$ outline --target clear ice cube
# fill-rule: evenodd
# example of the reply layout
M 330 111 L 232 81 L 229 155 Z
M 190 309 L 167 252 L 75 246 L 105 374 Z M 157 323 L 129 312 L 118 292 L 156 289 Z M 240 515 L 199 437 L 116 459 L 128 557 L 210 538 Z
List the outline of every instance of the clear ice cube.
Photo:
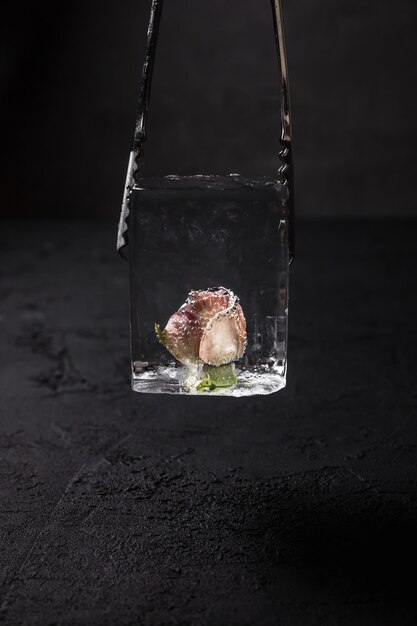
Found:
M 272 393 L 285 386 L 287 353 L 288 267 L 289 262 L 288 235 L 287 189 L 276 181 L 264 178 L 249 179 L 236 176 L 206 176 L 150 178 L 139 180 L 131 193 L 129 223 L 131 317 L 132 388 L 137 391 L 157 393 L 185 393 L 212 396 L 241 396 Z M 236 384 L 201 389 L 200 383 L 209 370 L 199 359 L 183 364 L 161 343 L 155 330 L 156 323 L 162 331 L 174 313 L 180 309 L 190 292 L 222 287 L 229 289 L 237 295 L 245 317 L 247 338 L 244 354 L 233 364 L 237 379 Z M 224 326 L 215 338 L 215 342 L 230 341 L 230 332 Z M 224 345 L 223 349 L 233 355 L 233 347 Z

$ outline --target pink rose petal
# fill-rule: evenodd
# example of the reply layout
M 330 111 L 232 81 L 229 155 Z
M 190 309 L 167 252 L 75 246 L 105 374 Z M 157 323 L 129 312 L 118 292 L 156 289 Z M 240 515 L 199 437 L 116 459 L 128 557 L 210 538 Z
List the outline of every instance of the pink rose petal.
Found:
M 209 323 L 203 333 L 201 340 L 199 351 L 199 357 L 205 363 L 216 366 L 223 365 L 239 359 L 243 354 L 246 341 L 246 325 L 240 305 L 237 305 L 235 309 L 226 314 L 220 313 L 215 316 Z M 236 310 L 238 306 L 240 311 Z
M 183 363 L 194 362 L 198 360 L 199 347 L 202 334 L 202 330 L 197 316 L 189 311 L 181 310 L 171 316 L 163 333 L 165 346 L 177 360 Z
M 230 294 L 224 290 L 217 290 L 215 291 L 191 291 L 184 308 L 196 315 L 199 319 L 202 329 L 204 329 L 212 318 L 219 312 L 227 309 L 230 303 Z

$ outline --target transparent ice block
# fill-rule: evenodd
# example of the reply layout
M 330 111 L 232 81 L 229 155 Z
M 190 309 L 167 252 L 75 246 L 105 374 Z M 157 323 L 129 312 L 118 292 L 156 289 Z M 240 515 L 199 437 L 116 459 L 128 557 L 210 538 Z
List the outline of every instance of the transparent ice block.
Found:
M 250 179 L 232 175 L 149 178 L 139 180 L 131 191 L 129 227 L 132 387 L 138 392 L 197 394 L 208 396 L 243 396 L 272 393 L 284 387 L 286 379 L 288 291 L 288 270 L 289 260 L 288 239 L 287 188 L 275 180 L 256 178 Z M 201 388 L 201 380 L 206 375 L 207 365 L 200 361 L 185 364 L 176 360 L 158 338 L 155 328 L 163 329 L 172 315 L 183 305 L 191 291 L 221 288 L 229 289 L 238 297 L 246 322 L 246 346 L 243 354 L 233 365 L 237 381 L 225 387 Z

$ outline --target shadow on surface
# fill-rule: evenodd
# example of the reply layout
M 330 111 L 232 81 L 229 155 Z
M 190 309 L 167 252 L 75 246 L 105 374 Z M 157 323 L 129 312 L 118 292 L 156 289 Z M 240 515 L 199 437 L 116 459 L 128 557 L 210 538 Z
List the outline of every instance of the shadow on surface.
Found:
M 414 624 L 417 617 L 417 605 L 415 595 L 415 565 L 417 561 L 417 515 L 407 502 L 393 503 L 365 487 L 357 493 L 352 492 L 353 483 L 343 486 L 345 469 L 337 478 L 338 497 L 328 493 L 331 477 L 327 477 L 325 486 L 318 486 L 316 480 L 294 483 L 292 492 L 279 489 L 262 502 L 264 517 L 258 520 L 259 527 L 264 529 L 264 538 L 257 546 L 260 567 L 259 572 L 266 576 L 269 596 L 283 620 L 296 620 L 287 623 L 302 623 L 302 619 L 309 619 L 308 624 L 384 624 Z
M 345 516 L 337 520 L 326 519 L 314 520 L 296 534 L 293 539 L 293 543 L 296 547 L 298 557 L 306 572 L 313 578 L 336 593 L 362 597 L 369 600 L 377 600 L 388 602 L 415 603 L 415 576 L 411 574 L 415 568 L 417 554 L 416 520 L 386 519 L 378 514 L 369 518 Z

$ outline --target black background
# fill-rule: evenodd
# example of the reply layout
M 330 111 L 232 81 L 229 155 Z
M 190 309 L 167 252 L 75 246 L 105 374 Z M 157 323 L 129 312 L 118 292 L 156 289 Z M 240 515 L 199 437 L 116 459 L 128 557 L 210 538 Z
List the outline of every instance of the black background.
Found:
M 2 114 L 2 215 L 118 215 L 132 133 L 150 2 L 127 0 L 122 3 L 89 1 L 54 4 L 44 3 L 14 3 L 4 20 L 1 58 Z M 299 216 L 416 215 L 415 168 L 416 121 L 417 5 L 413 0 L 367 0 L 284 0 L 294 117 L 297 208 Z M 149 150 L 158 145 L 162 173 L 191 172 L 202 142 L 201 131 L 212 140 L 223 136 L 229 118 L 216 115 L 209 98 L 188 101 L 189 125 L 181 128 L 169 112 L 174 70 L 182 67 L 186 85 L 182 97 L 203 86 L 207 60 L 221 67 L 215 88 L 209 85 L 206 93 L 226 93 L 233 75 L 241 110 L 244 102 L 259 121 L 248 133 L 244 122 L 241 134 L 233 134 L 235 154 L 251 155 L 252 173 L 265 174 L 276 165 L 272 155 L 277 129 L 278 84 L 273 44 L 271 12 L 268 0 L 194 2 L 178 0 L 166 4 L 161 31 L 158 68 L 161 75 L 152 103 L 155 120 L 148 139 Z M 195 20 L 191 30 L 184 27 L 184 14 Z M 203 26 L 212 40 L 200 37 Z

